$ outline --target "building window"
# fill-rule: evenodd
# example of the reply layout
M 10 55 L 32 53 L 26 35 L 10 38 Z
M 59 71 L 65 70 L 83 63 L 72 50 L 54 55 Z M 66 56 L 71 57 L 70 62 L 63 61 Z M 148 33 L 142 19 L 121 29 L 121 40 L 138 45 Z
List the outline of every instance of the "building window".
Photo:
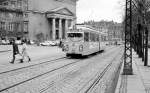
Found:
M 10 32 L 10 21 L 8 24 L 8 29 Z
M 28 32 L 28 22 L 24 22 L 24 32 Z
M 2 12 L 0 10 L 0 17 L 2 17 Z
M 24 5 L 27 5 L 28 4 L 28 0 L 24 0 Z
M 7 6 L 8 4 L 8 2 L 4 2 L 3 5 Z
M 5 17 L 8 18 L 9 18 L 9 13 L 7 12 L 5 12 Z
M 4 24 L 4 30 L 7 30 L 7 25 L 5 21 Z
M 24 9 L 27 10 L 28 10 L 28 0 L 24 0 Z
M 17 3 L 18 7 L 21 8 L 22 6 L 22 0 L 18 0 Z
M 10 31 L 13 31 L 13 23 L 11 21 L 10 26 Z
M 2 28 L 2 23 L 0 21 L 0 31 Z
M 16 6 L 16 2 L 15 1 L 11 1 L 11 5 L 14 9 Z

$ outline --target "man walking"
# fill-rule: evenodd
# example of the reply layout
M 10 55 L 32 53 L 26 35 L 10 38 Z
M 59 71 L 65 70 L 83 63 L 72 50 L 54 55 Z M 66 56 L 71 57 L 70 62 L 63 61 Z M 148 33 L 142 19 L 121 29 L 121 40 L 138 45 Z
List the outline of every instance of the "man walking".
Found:
M 15 60 L 15 57 L 18 53 L 21 57 L 22 56 L 19 52 L 18 45 L 16 44 L 14 39 L 12 40 L 13 52 L 13 58 L 11 62 L 9 62 L 13 64 Z M 21 62 L 24 60 L 20 59 L 20 63 Z
M 28 54 L 27 49 L 26 41 L 24 40 L 23 39 L 22 51 L 22 55 L 23 59 L 22 57 L 23 61 L 25 57 L 28 57 L 28 62 L 32 60 L 31 59 Z

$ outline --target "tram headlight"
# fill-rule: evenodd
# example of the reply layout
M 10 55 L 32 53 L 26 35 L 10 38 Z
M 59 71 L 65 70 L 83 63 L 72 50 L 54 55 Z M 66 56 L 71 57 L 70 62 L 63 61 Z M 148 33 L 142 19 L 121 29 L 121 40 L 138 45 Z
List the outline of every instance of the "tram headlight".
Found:
M 82 52 L 83 50 L 83 45 L 80 45 L 79 47 L 79 51 Z
M 67 45 L 66 44 L 65 51 L 69 51 L 69 46 Z

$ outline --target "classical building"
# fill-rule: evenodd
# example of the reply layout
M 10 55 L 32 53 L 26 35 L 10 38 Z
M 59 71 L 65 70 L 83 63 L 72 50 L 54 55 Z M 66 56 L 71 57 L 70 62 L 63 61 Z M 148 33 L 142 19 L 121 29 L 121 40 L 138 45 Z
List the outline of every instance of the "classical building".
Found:
M 40 41 L 49 40 L 65 39 L 66 37 L 66 33 L 68 29 L 68 27 L 73 26 L 76 22 L 76 4 L 77 0 L 7 0 L 7 2 L 10 3 L 6 5 L 5 2 L 6 0 L 3 0 L 3 4 L 0 5 L 3 6 L 8 7 L 12 6 L 17 9 L 19 4 L 20 6 L 21 4 L 21 12 L 15 11 L 16 15 L 15 16 L 15 20 L 16 18 L 15 23 L 17 19 L 22 25 L 21 24 L 20 29 L 22 33 L 22 38 L 26 38 L 27 39 Z M 8 12 L 9 14 L 13 14 L 10 10 L 12 9 L 10 8 L 9 7 Z M 13 29 L 12 32 L 19 32 L 19 30 L 17 31 Z M 21 14 L 20 15 L 19 19 L 18 17 L 17 13 Z M 4 9 L 5 13 L 0 13 L 2 15 L 6 13 L 6 9 L 5 11 Z M 14 20 L 14 18 L 13 16 L 11 20 Z M 7 23 L 8 29 L 9 27 Z M 3 25 L 2 28 L 4 28 Z M 14 1 L 13 3 L 11 2 Z M 22 3 L 17 3 L 20 2 Z M 7 28 L 6 30 L 8 31 Z M 16 27 L 18 27 L 17 25 Z M 18 36 L 17 34 L 16 36 Z M 6 19 L 7 21 L 7 18 Z M 11 26 L 10 27 L 11 29 Z

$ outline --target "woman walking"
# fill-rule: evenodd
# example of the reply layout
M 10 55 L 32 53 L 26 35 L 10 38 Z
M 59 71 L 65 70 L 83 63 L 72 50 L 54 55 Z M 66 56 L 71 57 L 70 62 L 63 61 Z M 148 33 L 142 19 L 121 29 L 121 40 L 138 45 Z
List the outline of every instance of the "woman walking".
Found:
M 24 40 L 23 39 L 22 52 L 22 60 L 23 58 L 23 61 L 26 56 L 28 58 L 28 62 L 32 60 L 31 59 L 28 54 L 27 49 L 26 41 Z

